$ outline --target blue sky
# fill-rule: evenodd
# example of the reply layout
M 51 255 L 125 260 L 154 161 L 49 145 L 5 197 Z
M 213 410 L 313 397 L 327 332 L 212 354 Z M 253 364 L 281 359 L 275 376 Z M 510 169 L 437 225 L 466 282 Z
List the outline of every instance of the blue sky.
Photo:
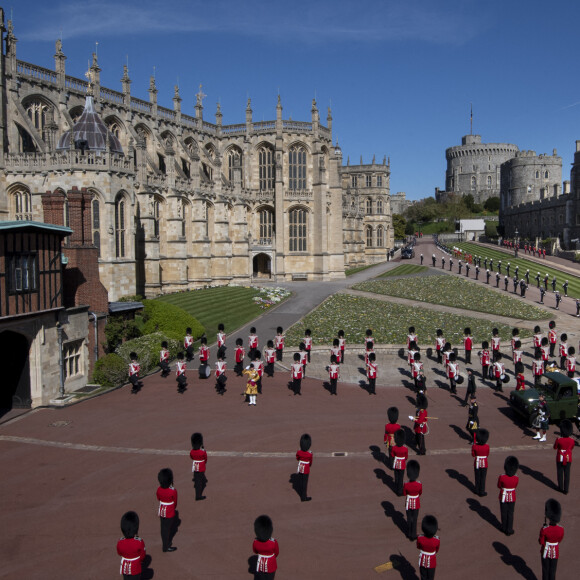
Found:
M 221 103 L 224 124 L 244 123 L 246 100 L 251 96 L 254 120 L 273 119 L 278 92 L 282 100 L 284 118 L 309 121 L 312 98 L 316 96 L 324 125 L 327 106 L 332 105 L 334 137 L 352 162 L 391 157 L 391 192 L 405 191 L 410 200 L 433 195 L 435 186 L 444 187 L 445 148 L 459 144 L 462 136 L 469 133 L 470 103 L 474 114 L 473 130 L 486 142 L 508 142 L 549 155 L 555 147 L 563 158 L 563 178 L 568 180 L 576 139 L 580 139 L 580 80 L 577 56 L 577 24 L 580 20 L 580 3 L 570 0 L 539 1 L 535 0 L 297 0 L 283 2 L 278 0 L 144 0 L 62 1 L 21 0 L 13 7 L 4 4 L 7 19 L 12 15 L 19 59 L 53 69 L 54 41 L 62 34 L 68 75 L 82 77 L 97 43 L 102 85 L 119 90 L 123 66 L 128 60 L 133 96 L 148 99 L 149 77 L 155 69 L 159 105 L 172 107 L 173 86 L 179 82 L 183 113 L 192 114 L 199 83 L 203 84 L 205 118 L 213 123 L 217 101 Z

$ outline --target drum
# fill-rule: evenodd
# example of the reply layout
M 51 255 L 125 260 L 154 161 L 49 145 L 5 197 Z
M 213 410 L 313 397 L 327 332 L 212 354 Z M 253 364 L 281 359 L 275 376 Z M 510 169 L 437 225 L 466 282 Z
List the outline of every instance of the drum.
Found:
M 201 379 L 205 379 L 209 378 L 211 373 L 211 369 L 209 365 L 205 364 L 201 364 L 199 368 L 199 378 Z

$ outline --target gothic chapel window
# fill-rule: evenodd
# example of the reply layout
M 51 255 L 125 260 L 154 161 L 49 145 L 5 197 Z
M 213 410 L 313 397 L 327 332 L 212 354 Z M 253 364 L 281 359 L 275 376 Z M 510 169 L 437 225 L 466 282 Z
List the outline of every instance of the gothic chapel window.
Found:
M 47 113 L 49 108 L 48 105 L 37 99 L 29 101 L 25 106 L 25 109 L 34 127 L 42 135 L 42 139 L 46 141 L 46 133 Z
M 299 252 L 307 251 L 307 228 L 306 223 L 307 213 L 305 209 L 295 209 L 289 212 L 289 250 Z
M 259 211 L 259 243 L 262 245 L 272 245 L 273 218 L 273 212 L 267 209 L 263 209 Z
M 125 212 L 125 201 L 122 197 L 118 197 L 115 206 L 115 233 L 116 253 L 116 257 L 119 258 L 125 257 L 125 219 L 126 221 Z
M 95 198 L 92 202 L 92 221 L 93 243 L 98 251 L 98 256 L 101 257 L 100 231 L 100 211 L 99 200 Z
M 366 203 L 366 214 L 368 215 L 372 215 L 373 211 L 372 203 L 372 199 L 371 198 L 367 198 Z
M 27 221 L 32 220 L 31 206 L 31 202 L 30 193 L 27 191 L 17 191 L 14 195 L 14 213 L 16 221 Z
M 306 190 L 306 150 L 301 145 L 295 145 L 290 148 L 288 155 L 289 157 L 289 190 Z
M 366 246 L 370 248 L 371 247 L 373 246 L 373 231 L 371 227 L 367 227 L 366 230 Z
M 274 190 L 275 184 L 275 174 L 274 153 L 272 149 L 268 147 L 261 147 L 258 152 L 259 168 L 259 187 L 260 191 L 269 191 Z
M 230 149 L 227 154 L 228 160 L 228 178 L 231 183 L 234 179 L 234 167 L 241 167 L 241 162 L 242 156 L 241 152 L 237 149 Z
M 383 247 L 384 245 L 384 229 L 382 226 L 378 226 L 377 232 L 376 243 L 377 247 Z
M 377 208 L 377 214 L 382 215 L 383 213 L 383 199 L 378 197 L 376 206 Z

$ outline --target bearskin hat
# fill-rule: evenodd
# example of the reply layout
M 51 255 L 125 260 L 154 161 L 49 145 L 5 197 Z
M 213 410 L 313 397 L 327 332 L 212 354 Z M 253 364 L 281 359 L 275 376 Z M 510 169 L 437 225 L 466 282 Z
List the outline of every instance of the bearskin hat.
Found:
M 421 393 L 420 392 L 417 396 L 416 400 L 416 404 L 419 409 L 426 409 L 428 406 L 428 401 L 425 395 Z
M 306 433 L 301 436 L 300 441 L 300 447 L 301 451 L 309 451 L 312 442 L 311 437 L 309 434 Z
M 520 340 L 516 340 L 518 341 L 515 341 L 514 345 L 516 349 L 517 349 L 521 348 L 522 344 Z
M 520 361 L 518 361 L 515 366 L 515 370 L 517 374 L 525 372 L 524 371 L 524 366 L 522 362 Z
M 391 407 L 387 409 L 387 414 L 389 422 L 389 423 L 393 424 L 397 422 L 399 417 L 399 411 L 397 407 Z
M 261 357 L 261 352 L 260 350 L 256 350 L 255 353 L 254 360 L 259 360 Z
M 518 459 L 514 456 L 509 456 L 505 459 L 504 466 L 504 470 L 506 475 L 511 476 L 515 475 L 519 467 L 519 463 Z
M 492 331 L 492 335 L 497 335 L 499 332 L 497 328 L 493 328 Z
M 376 360 L 376 354 L 373 352 L 372 351 L 369 355 L 369 360 L 373 362 Z
M 299 345 L 299 350 L 304 351 L 306 348 L 306 346 L 304 342 L 300 342 Z
M 436 334 L 438 336 L 442 336 L 443 334 L 443 333 L 442 329 L 437 329 Z
M 133 538 L 138 535 L 139 525 L 139 518 L 138 514 L 134 511 L 128 511 L 122 516 L 120 525 L 122 533 L 125 538 Z
M 451 350 L 451 344 L 450 342 L 446 342 L 444 346 L 444 351 L 448 351 Z
M 200 338 L 200 342 L 202 345 L 206 345 L 207 343 L 207 338 L 205 335 Z
M 556 500 L 551 498 L 546 501 L 545 506 L 545 517 L 549 520 L 551 524 L 556 524 L 560 521 L 562 513 L 561 504 Z
M 372 331 L 371 329 L 367 329 L 366 332 L 366 336 L 369 337 L 367 336 L 372 336 Z
M 305 336 L 309 336 L 311 335 L 311 331 L 308 327 L 306 330 L 305 328 Z
M 373 346 L 373 342 L 371 341 L 367 341 L 366 344 L 366 349 L 368 350 L 372 350 Z
M 343 331 L 342 329 L 338 331 L 338 336 L 341 338 L 345 336 L 345 334 L 344 329 Z
M 251 327 L 250 329 L 250 333 L 252 334 L 256 333 L 256 329 L 255 327 Z
M 243 344 L 243 339 L 239 338 L 237 338 L 235 342 L 236 346 L 242 346 Z
M 560 339 L 561 337 L 561 341 L 567 341 L 568 338 L 566 333 L 562 333 Z
M 415 481 L 418 479 L 420 471 L 420 466 L 419 462 L 413 459 L 407 462 L 406 471 L 407 469 L 407 476 L 410 481 Z
M 456 379 L 456 383 L 458 384 L 462 384 L 464 381 L 464 376 L 462 375 L 458 375 Z
M 201 433 L 197 432 L 192 434 L 191 439 L 191 444 L 193 449 L 200 449 L 203 445 L 203 436 Z
M 192 330 L 190 327 L 187 327 L 186 330 L 186 334 L 191 334 Z
M 131 352 L 130 355 L 129 354 L 131 360 L 135 360 L 139 357 L 138 356 L 136 352 Z
M 512 332 L 512 336 L 514 337 L 519 335 L 519 329 L 517 328 L 513 328 Z
M 338 338 L 334 338 L 336 339 L 333 339 L 333 346 L 335 347 L 339 346 L 339 342 Z
M 469 335 L 471 334 L 471 329 L 468 327 L 467 326 L 464 330 L 464 334 Z
M 262 515 L 255 519 L 254 526 L 255 535 L 257 540 L 262 542 L 266 542 L 272 537 L 273 529 L 273 525 L 272 521 L 270 517 L 266 515 Z
M 431 538 L 436 535 L 438 528 L 438 522 L 435 516 L 430 515 L 426 515 L 422 521 L 421 528 L 423 532 L 426 537 Z
M 283 328 L 280 326 L 278 326 L 277 329 L 277 333 L 279 334 L 283 332 Z
M 410 326 L 408 330 L 410 332 L 408 333 L 413 333 L 415 332 L 415 328 L 414 326 Z
M 161 344 L 162 348 L 168 348 L 168 342 L 166 341 L 162 341 Z
M 274 343 L 273 340 L 268 340 L 267 342 L 267 346 L 268 348 L 272 348 L 274 347 Z
M 173 471 L 169 468 L 164 468 L 159 471 L 158 475 L 158 479 L 159 483 L 162 488 L 166 488 L 170 487 L 173 483 Z
M 457 358 L 455 353 L 453 352 L 449 355 L 449 359 L 451 362 L 455 362 L 456 358 Z
M 223 323 L 219 323 L 218 326 L 218 331 L 224 331 L 225 329 L 225 327 Z
M 331 364 L 335 364 L 337 362 L 337 358 L 335 354 L 332 354 L 330 358 L 330 360 Z
M 560 430 L 562 437 L 570 437 L 572 433 L 573 429 L 573 426 L 570 420 L 566 419 L 565 419 L 560 422 Z
M 534 333 L 536 333 L 536 334 L 541 332 L 541 330 L 540 326 L 536 325 L 534 328 Z
M 542 346 L 546 346 L 548 343 L 549 342 L 547 337 L 543 337 L 541 340 L 541 344 Z
M 294 353 L 293 360 L 296 362 L 300 361 L 300 357 L 301 358 L 299 353 Z
M 483 341 L 482 344 L 482 348 L 484 349 L 488 349 L 489 347 L 489 342 L 487 341 Z
M 549 323 L 549 328 L 552 329 L 556 327 L 556 324 L 554 320 L 551 320 Z
M 414 355 L 414 359 L 415 361 L 419 361 L 421 360 L 421 356 L 419 352 L 416 352 Z
M 402 446 L 404 445 L 406 440 L 406 436 L 404 431 L 403 429 L 399 429 L 394 433 L 394 437 L 395 443 L 398 446 Z
M 574 347 L 572 346 L 568 348 L 568 353 L 573 356 L 575 353 L 576 352 Z
M 183 360 L 184 358 L 184 354 L 183 352 L 179 352 L 177 355 L 178 360 Z
M 476 441 L 478 445 L 485 445 L 487 442 L 489 438 L 489 432 L 487 429 L 483 428 L 479 428 L 476 432 Z

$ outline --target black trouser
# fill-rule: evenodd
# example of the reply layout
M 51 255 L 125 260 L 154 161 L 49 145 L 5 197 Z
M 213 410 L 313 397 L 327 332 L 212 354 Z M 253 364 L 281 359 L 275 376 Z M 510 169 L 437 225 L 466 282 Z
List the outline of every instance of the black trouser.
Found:
M 566 368 L 566 364 L 567 356 L 561 356 L 560 359 L 560 369 L 565 370 Z
M 471 364 L 471 350 L 466 350 L 465 353 L 465 363 L 467 364 Z
M 256 384 L 257 384 L 258 394 L 262 394 L 262 377 L 259 377 Z
M 170 374 L 170 367 L 168 362 L 166 361 L 160 361 L 159 365 L 162 371 L 161 375 L 165 378 L 166 377 Z
M 192 346 L 190 346 L 186 348 L 186 357 L 187 361 L 189 361 L 193 360 L 194 356 L 194 347 Z
M 420 567 L 420 579 L 423 580 L 434 580 L 436 568 L 430 568 Z
M 307 351 L 307 360 L 309 364 L 311 361 L 311 351 L 309 348 Z
M 178 384 L 178 389 L 184 389 L 186 385 L 187 381 L 186 376 L 183 374 L 176 376 L 176 380 Z
M 123 574 L 123 580 L 141 580 L 141 573 L 134 575 L 129 575 Z
M 255 572 L 254 576 L 254 580 L 274 580 L 275 576 L 275 572 Z
M 243 362 L 236 362 L 235 366 L 234 367 L 234 371 L 238 377 L 242 376 L 243 366 Z
M 193 474 L 193 478 L 195 493 L 195 499 L 200 500 L 203 496 L 203 492 L 205 488 L 207 483 L 207 479 L 204 472 L 195 471 Z
M 307 490 L 309 474 L 303 473 L 297 473 L 297 490 L 302 501 L 304 501 L 307 497 Z
M 498 354 L 501 352 L 498 350 L 494 350 L 496 349 L 492 350 L 492 362 L 496 362 L 497 359 L 498 361 Z
M 274 363 L 267 363 L 265 366 L 265 373 L 268 375 L 266 376 L 273 377 L 274 375 Z
M 413 540 L 417 539 L 417 524 L 419 509 L 414 509 L 412 510 L 406 510 L 407 518 L 407 537 Z
M 571 463 L 567 463 L 565 466 L 562 462 L 557 461 L 557 474 L 558 486 L 560 491 L 566 493 L 569 491 L 570 473 Z
M 294 378 L 293 381 L 293 390 L 294 394 L 300 394 L 301 390 L 301 378 Z
M 174 521 L 174 517 L 168 518 L 164 517 L 160 517 L 160 527 L 162 543 L 162 548 L 165 552 L 171 545 L 171 534 L 173 527 Z
M 376 378 L 370 378 L 368 379 L 369 387 L 369 392 L 373 394 L 376 392 L 375 385 L 376 387 Z
M 332 394 L 336 394 L 337 390 L 337 379 L 335 378 L 331 379 L 330 380 L 330 393 Z
M 482 365 L 482 377 L 483 379 L 487 379 L 488 377 L 489 365 Z
M 550 343 L 550 357 L 553 357 L 555 353 L 555 349 L 556 343 Z
M 133 389 L 137 389 L 139 384 L 139 379 L 138 375 L 134 374 L 136 375 L 130 375 L 129 378 L 129 382 L 132 384 L 133 388 Z
M 481 496 L 485 493 L 486 479 L 487 472 L 487 468 L 474 468 L 475 480 L 475 491 L 476 495 Z
M 425 455 L 426 451 L 425 442 L 425 438 L 424 434 L 420 433 L 415 433 L 415 440 L 419 455 Z
M 450 384 L 450 392 L 454 394 L 457 392 L 456 389 L 456 382 L 454 378 L 449 378 Z
M 395 490 L 398 496 L 401 496 L 403 493 L 403 488 L 404 472 L 406 472 L 402 469 L 394 469 L 394 476 Z
M 502 531 L 505 533 L 512 533 L 513 531 L 514 510 L 515 506 L 515 502 L 500 502 L 501 523 L 502 527 Z
M 345 350 L 341 350 L 341 363 L 342 365 L 345 361 Z
M 225 390 L 225 386 L 226 384 L 227 378 L 225 374 L 221 374 L 217 379 L 216 382 L 216 387 L 219 393 Z
M 283 349 L 276 349 L 276 360 L 278 361 L 282 361 L 283 359 Z
M 556 571 L 557 567 L 558 559 L 544 558 L 542 556 L 542 580 L 555 580 L 556 576 Z

